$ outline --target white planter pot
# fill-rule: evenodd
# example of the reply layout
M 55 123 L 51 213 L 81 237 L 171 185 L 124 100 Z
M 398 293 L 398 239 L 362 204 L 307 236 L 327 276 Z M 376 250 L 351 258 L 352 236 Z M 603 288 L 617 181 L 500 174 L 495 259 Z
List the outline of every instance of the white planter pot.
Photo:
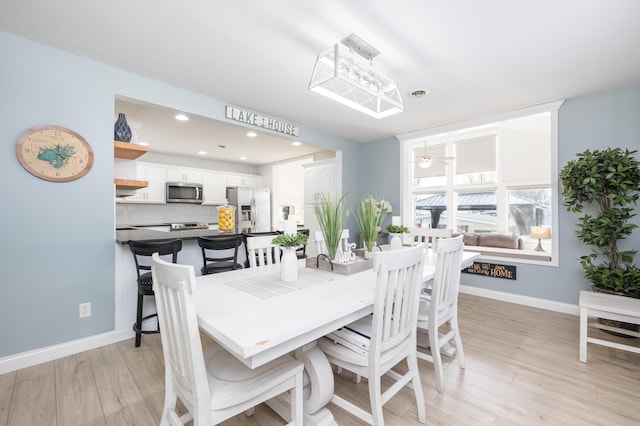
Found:
M 294 281 L 298 279 L 298 264 L 295 249 L 283 249 L 283 252 L 281 260 L 281 281 Z
M 402 248 L 402 243 L 401 234 L 397 233 L 389 233 L 389 238 L 390 250 L 398 250 Z

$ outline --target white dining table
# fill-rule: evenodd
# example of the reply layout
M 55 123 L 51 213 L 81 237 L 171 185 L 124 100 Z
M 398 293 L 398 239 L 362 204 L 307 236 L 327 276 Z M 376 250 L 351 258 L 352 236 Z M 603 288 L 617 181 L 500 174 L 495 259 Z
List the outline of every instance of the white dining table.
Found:
M 280 281 L 280 264 L 244 269 L 196 277 L 197 285 L 194 295 L 199 327 L 207 334 L 250 368 L 256 368 L 282 355 L 292 352 L 305 363 L 305 372 L 309 380 L 304 383 L 311 388 L 305 391 L 304 409 L 305 425 L 336 425 L 329 410 L 325 408 L 333 394 L 333 374 L 327 359 L 315 343 L 317 339 L 372 312 L 376 278 L 372 268 L 349 276 L 307 267 L 303 258 L 299 263 L 298 280 L 290 282 Z M 423 282 L 433 278 L 435 267 L 435 256 L 426 253 Z M 272 401 L 271 408 L 288 421 L 288 409 L 282 401 Z M 471 266 L 478 253 L 464 252 L 463 267 Z

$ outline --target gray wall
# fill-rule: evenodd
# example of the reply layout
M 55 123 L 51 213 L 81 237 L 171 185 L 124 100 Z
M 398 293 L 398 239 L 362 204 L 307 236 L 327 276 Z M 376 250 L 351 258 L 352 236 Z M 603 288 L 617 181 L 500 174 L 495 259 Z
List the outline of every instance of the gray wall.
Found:
M 0 51 L 3 57 L 0 72 L 0 171 L 5 187 L 2 206 L 3 231 L 0 258 L 2 269 L 0 305 L 0 358 L 113 330 L 115 321 L 115 235 L 113 133 L 114 101 L 118 95 L 224 121 L 225 103 L 139 76 L 5 33 L 0 32 Z M 43 124 L 63 126 L 78 132 L 90 142 L 94 152 L 94 166 L 84 178 L 68 183 L 51 183 L 32 176 L 17 161 L 15 150 L 17 140 L 24 131 Z M 321 132 L 297 123 L 302 139 L 331 150 L 343 150 L 343 185 L 357 193 L 359 189 L 357 170 L 361 144 Z M 92 302 L 92 317 L 79 319 L 78 304 Z
M 640 86 L 635 86 L 566 100 L 559 110 L 559 142 L 558 163 L 560 169 L 579 152 L 616 146 L 633 149 L 640 149 Z M 462 274 L 462 284 L 476 287 L 572 304 L 577 304 L 580 290 L 589 288 L 578 261 L 580 256 L 589 254 L 590 250 L 582 246 L 574 235 L 578 215 L 565 212 L 560 195 L 556 202 L 560 205 L 559 216 L 559 229 L 553 233 L 559 238 L 560 255 L 558 267 L 517 264 L 517 281 Z M 385 194 L 393 204 L 395 210 L 399 204 L 399 196 L 393 199 L 390 188 L 399 188 L 400 183 L 399 146 L 390 139 L 366 145 L 363 155 L 364 164 L 375 166 L 376 173 L 372 173 L 363 185 L 363 193 Z M 623 242 L 622 247 L 633 248 L 640 251 L 640 229 L 637 229 L 630 240 Z M 509 262 L 495 262 L 510 265 L 515 265 Z M 634 222 L 639 224 L 640 218 L 636 217 Z M 635 263 L 640 264 L 640 254 Z

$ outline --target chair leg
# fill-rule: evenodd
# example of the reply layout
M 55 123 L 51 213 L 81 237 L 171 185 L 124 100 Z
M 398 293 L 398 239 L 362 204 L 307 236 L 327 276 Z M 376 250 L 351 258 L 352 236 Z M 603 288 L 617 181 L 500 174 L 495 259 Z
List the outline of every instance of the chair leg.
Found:
M 436 380 L 436 388 L 439 393 L 443 393 L 443 371 L 442 360 L 440 352 L 440 346 L 438 329 L 434 328 L 433 330 L 429 329 L 429 340 L 430 344 L 431 356 L 433 361 Z
M 413 372 L 412 384 L 415 392 L 418 415 L 418 420 L 421 424 L 426 422 L 426 411 L 424 395 L 422 386 L 420 378 L 420 374 L 418 366 L 417 357 L 415 356 L 408 356 L 407 359 L 408 369 Z
M 371 409 L 373 421 L 374 426 L 384 425 L 383 411 L 382 404 L 382 392 L 380 376 L 378 375 L 373 375 L 374 377 L 370 375 L 368 383 Z
M 457 315 L 450 320 L 451 327 L 455 332 L 456 353 L 456 357 L 460 368 L 465 368 L 465 360 L 463 348 L 462 341 L 458 324 Z
M 136 334 L 135 341 L 135 347 L 139 347 L 141 343 L 142 318 L 143 298 L 142 294 L 138 293 L 137 304 L 137 311 L 136 322 L 134 325 L 134 330 Z

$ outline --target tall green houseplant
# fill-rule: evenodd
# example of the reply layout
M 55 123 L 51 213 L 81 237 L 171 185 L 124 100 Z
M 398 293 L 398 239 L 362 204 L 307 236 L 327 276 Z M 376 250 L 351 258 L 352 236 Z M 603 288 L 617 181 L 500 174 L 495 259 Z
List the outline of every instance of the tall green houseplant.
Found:
M 328 250 L 328 255 L 331 260 L 335 259 L 336 254 L 345 224 L 346 219 L 345 210 L 345 201 L 346 193 L 339 198 L 332 197 L 326 194 L 321 193 L 316 196 L 314 210 Z
M 596 288 L 619 293 L 640 299 L 640 269 L 633 263 L 636 250 L 621 251 L 618 247 L 618 241 L 629 237 L 637 226 L 629 221 L 637 214 L 633 212 L 640 195 L 640 164 L 635 157 L 636 151 L 618 148 L 608 148 L 604 150 L 586 151 L 576 154 L 576 158 L 565 165 L 560 172 L 560 177 L 565 206 L 569 212 L 581 213 L 584 209 L 594 214 L 586 213 L 579 218 L 576 233 L 579 240 L 592 248 L 592 253 L 580 257 L 580 261 L 586 276 Z

